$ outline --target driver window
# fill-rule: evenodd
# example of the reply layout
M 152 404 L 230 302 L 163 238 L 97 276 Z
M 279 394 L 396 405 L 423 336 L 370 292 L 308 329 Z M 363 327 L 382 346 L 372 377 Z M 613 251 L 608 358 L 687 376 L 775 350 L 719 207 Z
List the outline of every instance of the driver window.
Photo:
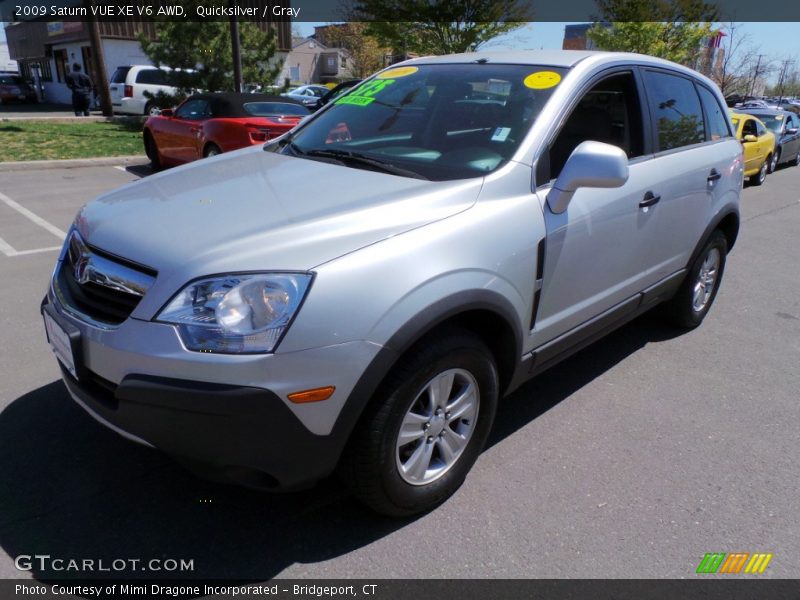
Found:
M 176 113 L 177 118 L 189 120 L 201 120 L 211 115 L 207 101 L 197 99 L 195 100 L 189 100 L 179 107 Z
M 756 122 L 751 119 L 745 121 L 743 128 L 743 136 L 750 135 L 757 136 Z
M 632 73 L 623 73 L 605 79 L 598 83 L 583 96 L 568 118 L 549 150 L 549 179 L 556 179 L 574 149 L 581 143 L 589 140 L 607 143 L 621 148 L 629 158 L 634 158 L 643 155 L 643 130 L 639 97 Z

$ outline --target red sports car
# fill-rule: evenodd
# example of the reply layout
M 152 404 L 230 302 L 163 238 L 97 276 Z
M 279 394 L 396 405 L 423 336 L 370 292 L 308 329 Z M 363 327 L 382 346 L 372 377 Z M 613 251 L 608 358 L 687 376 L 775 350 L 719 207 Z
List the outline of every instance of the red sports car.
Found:
M 162 111 L 160 115 L 149 117 L 144 125 L 143 136 L 145 151 L 154 168 L 179 164 L 264 142 L 279 136 L 293 128 L 302 118 L 311 112 L 300 103 L 288 98 L 257 94 L 215 93 L 205 93 L 190 96 L 174 110 L 169 109 Z

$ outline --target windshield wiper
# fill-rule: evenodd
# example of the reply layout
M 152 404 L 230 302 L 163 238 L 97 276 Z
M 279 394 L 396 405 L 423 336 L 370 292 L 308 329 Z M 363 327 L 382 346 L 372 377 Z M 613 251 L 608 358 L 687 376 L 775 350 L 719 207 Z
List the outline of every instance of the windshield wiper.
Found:
M 297 149 L 293 145 L 292 150 L 299 150 L 297 153 L 303 156 L 333 159 L 347 165 L 361 165 L 375 168 L 386 173 L 425 180 L 428 180 L 428 178 L 414 171 L 397 166 L 391 163 L 350 151 L 338 149 L 313 149 L 304 151 Z

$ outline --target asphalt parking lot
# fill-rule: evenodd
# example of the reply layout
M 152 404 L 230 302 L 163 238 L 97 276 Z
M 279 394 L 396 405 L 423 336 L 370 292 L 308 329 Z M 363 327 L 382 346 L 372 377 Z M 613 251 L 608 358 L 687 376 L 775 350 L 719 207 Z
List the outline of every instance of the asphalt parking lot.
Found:
M 774 555 L 763 577 L 800 578 L 800 467 L 797 462 L 800 422 L 798 357 L 800 353 L 800 168 L 780 168 L 763 186 L 744 189 L 740 238 L 730 257 L 717 302 L 701 328 L 681 336 L 648 314 L 527 384 L 501 405 L 491 442 L 459 492 L 441 508 L 417 519 L 396 521 L 374 516 L 350 498 L 335 480 L 309 491 L 287 495 L 270 495 L 200 481 L 155 451 L 131 443 L 98 425 L 68 398 L 44 334 L 39 308 L 63 233 L 84 201 L 149 173 L 146 167 L 97 167 L 0 173 L 0 311 L 2 355 L 0 371 L 0 577 L 61 577 L 40 567 L 22 574 L 14 568 L 14 556 L 43 554 L 70 559 L 184 558 L 194 560 L 194 571 L 169 575 L 243 580 L 276 577 L 458 577 L 633 578 L 696 577 L 695 569 L 706 552 L 768 552 Z

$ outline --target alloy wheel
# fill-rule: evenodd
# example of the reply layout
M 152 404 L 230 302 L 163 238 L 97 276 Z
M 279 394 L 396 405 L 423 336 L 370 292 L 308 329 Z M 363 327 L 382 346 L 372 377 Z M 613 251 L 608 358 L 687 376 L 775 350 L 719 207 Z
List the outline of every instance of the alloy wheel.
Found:
M 396 443 L 396 462 L 400 478 L 412 485 L 426 485 L 440 478 L 454 466 L 468 444 L 474 430 L 479 410 L 480 394 L 478 383 L 471 373 L 463 369 L 450 369 L 438 374 L 425 384 L 410 406 L 401 424 Z

